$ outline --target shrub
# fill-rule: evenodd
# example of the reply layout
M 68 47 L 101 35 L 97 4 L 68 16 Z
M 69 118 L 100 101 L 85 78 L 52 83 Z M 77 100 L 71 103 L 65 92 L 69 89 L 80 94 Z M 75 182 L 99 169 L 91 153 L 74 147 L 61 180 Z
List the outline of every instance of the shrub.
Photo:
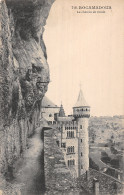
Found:
M 96 170 L 99 170 L 99 166 L 90 158 L 89 159 L 89 167 Z
M 110 163 L 111 159 L 110 157 L 101 157 L 101 159 L 104 163 L 108 164 L 106 163 Z

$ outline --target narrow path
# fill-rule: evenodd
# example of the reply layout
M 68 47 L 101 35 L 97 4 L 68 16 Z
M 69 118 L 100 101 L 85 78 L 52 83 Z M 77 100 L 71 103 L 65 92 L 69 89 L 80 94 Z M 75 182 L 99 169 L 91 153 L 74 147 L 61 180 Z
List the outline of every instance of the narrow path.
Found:
M 44 168 L 44 163 L 43 144 L 42 127 L 40 127 L 36 129 L 36 133 L 35 134 L 31 139 L 29 143 L 30 145 L 29 149 L 27 149 L 24 155 L 24 157 L 21 163 L 21 167 L 17 172 L 15 176 L 15 182 L 22 185 L 21 191 L 22 195 L 40 195 L 44 194 L 45 188 Z

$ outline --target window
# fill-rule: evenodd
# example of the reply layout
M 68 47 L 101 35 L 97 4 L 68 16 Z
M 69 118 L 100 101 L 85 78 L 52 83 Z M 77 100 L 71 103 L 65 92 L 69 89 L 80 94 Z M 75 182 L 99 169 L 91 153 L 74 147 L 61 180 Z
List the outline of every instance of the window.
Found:
M 82 125 L 80 125 L 80 129 L 82 129 Z
M 82 144 L 82 140 L 81 138 L 81 142 Z
M 52 114 L 49 114 L 49 117 L 52 117 Z
M 81 155 L 82 157 L 82 153 L 81 151 Z
M 68 167 L 71 166 L 75 165 L 75 160 L 68 160 Z
M 73 154 L 74 152 L 74 146 L 70 146 L 72 147 L 68 147 L 67 150 L 67 154 Z
M 66 148 L 66 143 L 61 143 L 61 147 Z
M 67 131 L 67 137 L 70 138 L 74 138 L 74 131 Z
M 83 169 L 83 165 L 81 165 L 81 169 Z
M 56 142 L 59 148 L 59 141 L 56 141 Z

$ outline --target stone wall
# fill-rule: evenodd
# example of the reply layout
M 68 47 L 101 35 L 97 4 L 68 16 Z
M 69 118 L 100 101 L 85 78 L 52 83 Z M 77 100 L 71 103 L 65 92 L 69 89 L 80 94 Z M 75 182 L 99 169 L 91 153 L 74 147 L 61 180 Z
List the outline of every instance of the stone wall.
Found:
M 78 118 L 78 130 L 79 134 L 78 149 L 79 153 L 78 151 L 79 167 L 79 176 L 84 173 L 89 169 L 89 143 L 88 139 L 89 141 L 88 132 L 88 118 Z M 81 125 L 82 129 L 80 127 Z
M 34 132 L 38 122 L 41 106 L 41 102 L 44 95 L 47 90 L 47 88 L 49 81 L 49 68 L 47 62 L 47 57 L 45 45 L 42 38 L 44 30 L 44 26 L 49 13 L 49 11 L 54 0 L 40 0 L 36 1 L 30 0 L 23 1 L 25 0 L 1 0 L 0 5 L 0 173 L 7 177 L 8 173 L 12 170 L 13 164 L 23 153 L 25 151 L 27 144 L 27 137 L 31 136 Z
M 68 195 L 70 194 L 74 195 L 76 194 L 78 195 L 80 191 L 82 191 L 83 190 L 77 188 L 77 184 L 76 179 L 73 178 L 70 172 L 70 171 L 66 165 L 64 160 L 64 156 L 61 149 L 60 148 L 57 144 L 58 139 L 57 137 L 58 135 L 57 130 L 53 129 L 49 130 L 44 131 L 44 162 L 45 180 L 46 194 L 60 194 L 60 195 L 64 194 Z

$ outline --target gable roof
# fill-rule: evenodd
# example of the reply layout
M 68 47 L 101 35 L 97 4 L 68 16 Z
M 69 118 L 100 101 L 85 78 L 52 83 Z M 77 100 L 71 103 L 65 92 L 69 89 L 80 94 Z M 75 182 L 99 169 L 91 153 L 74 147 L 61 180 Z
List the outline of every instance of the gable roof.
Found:
M 46 107 L 59 108 L 57 105 L 55 105 L 51 100 L 50 101 L 48 97 L 44 96 L 42 100 L 42 107 Z

